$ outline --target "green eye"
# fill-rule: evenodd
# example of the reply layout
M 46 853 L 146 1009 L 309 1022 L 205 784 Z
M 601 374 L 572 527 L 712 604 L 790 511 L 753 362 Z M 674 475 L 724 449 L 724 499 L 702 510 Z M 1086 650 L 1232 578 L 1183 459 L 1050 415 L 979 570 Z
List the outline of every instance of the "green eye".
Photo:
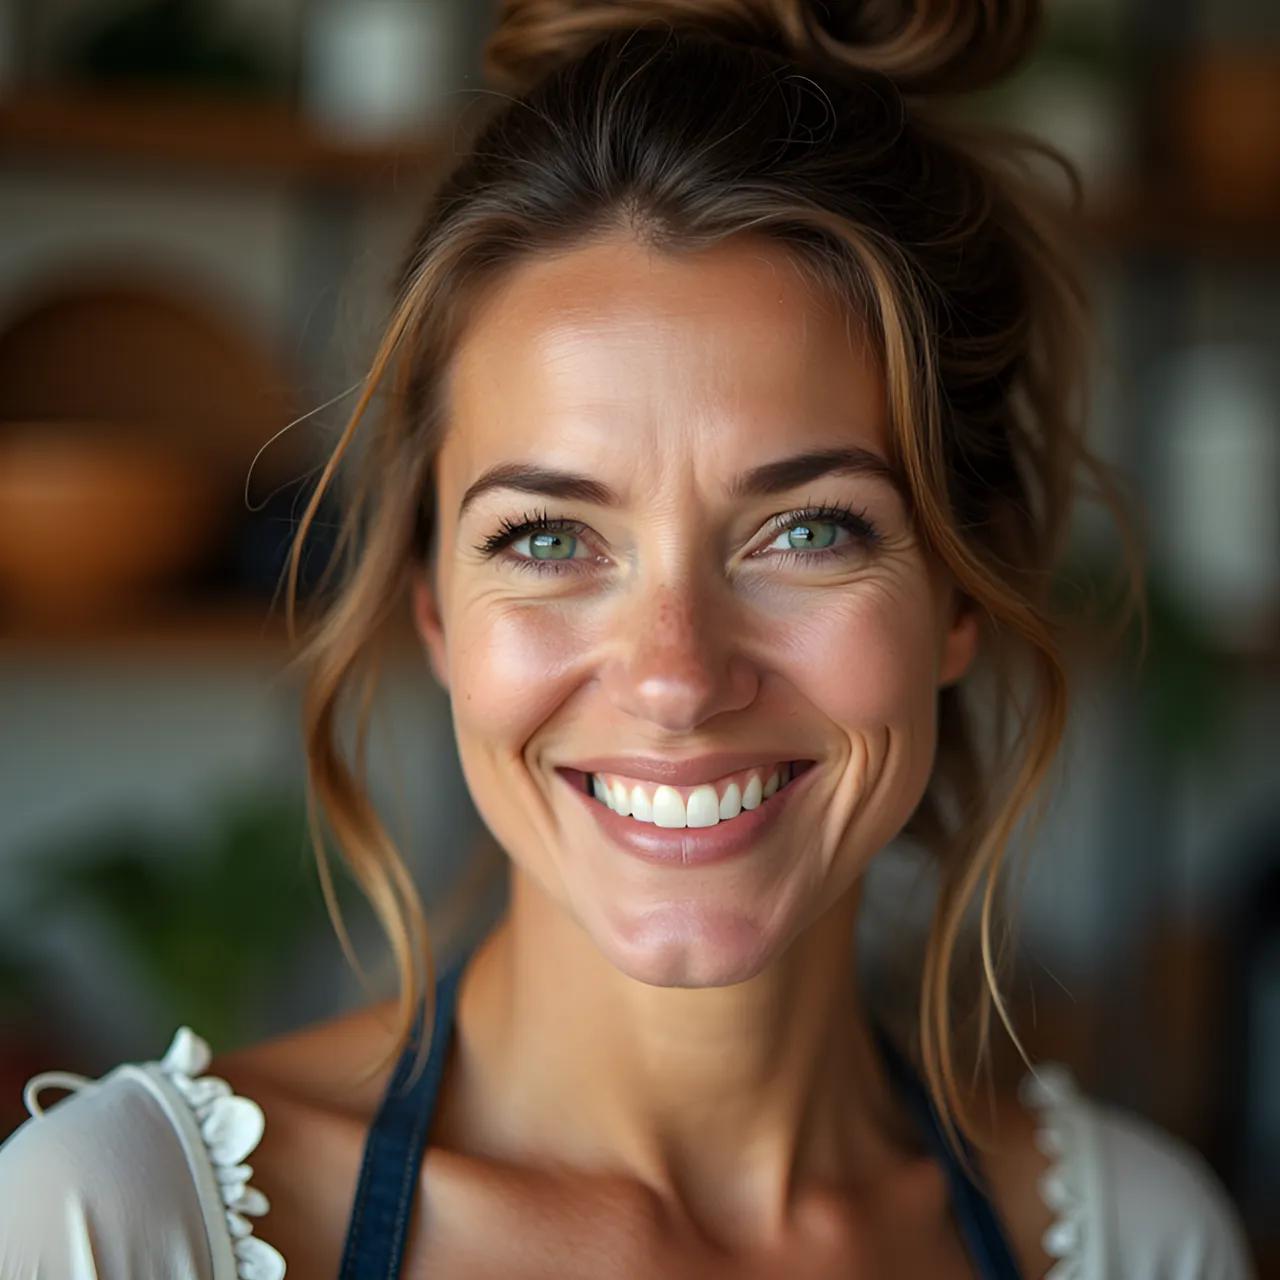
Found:
M 833 545 L 837 534 L 837 526 L 832 521 L 815 521 L 811 524 L 803 524 L 792 527 L 786 534 L 789 547 L 796 550 L 824 549 Z M 821 533 L 824 528 L 827 532 L 826 537 Z
M 541 560 L 572 559 L 578 538 L 571 534 L 556 532 L 543 532 L 529 535 L 529 542 L 531 558 Z

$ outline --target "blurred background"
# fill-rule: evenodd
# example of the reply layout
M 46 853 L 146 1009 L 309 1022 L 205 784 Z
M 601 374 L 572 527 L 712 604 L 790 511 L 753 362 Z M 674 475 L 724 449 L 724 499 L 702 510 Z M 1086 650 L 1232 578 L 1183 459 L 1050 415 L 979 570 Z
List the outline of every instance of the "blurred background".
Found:
M 96 1073 L 123 1059 L 159 1057 L 178 1023 L 189 1023 L 220 1050 L 338 1012 L 363 999 L 324 914 L 305 827 L 298 697 L 277 588 L 295 522 L 342 424 L 385 314 L 389 283 L 426 192 L 453 149 L 452 123 L 483 87 L 476 66 L 492 7 L 460 0 L 0 0 L 0 1063 L 0 1137 L 21 1121 L 24 1079 L 50 1066 Z M 1102 325 L 1093 443 L 1142 494 L 1151 542 L 1152 645 L 1143 666 L 1082 642 L 1072 651 L 1075 703 L 1056 793 L 1022 897 L 1023 928 L 1008 998 L 1029 1051 L 1068 1063 L 1092 1094 L 1147 1116 L 1203 1151 L 1242 1209 L 1265 1277 L 1280 1276 L 1280 393 L 1280 7 L 1261 0 L 1052 0 L 1048 35 L 1035 61 L 978 107 L 1042 134 L 1076 160 L 1087 183 L 1087 237 Z M 375 720 L 372 786 L 434 912 L 463 886 L 471 907 L 445 948 L 476 938 L 501 907 L 501 881 L 476 875 L 491 857 L 456 761 L 447 707 L 405 625 L 396 633 Z M 873 867 L 863 939 L 872 973 L 882 940 L 928 910 L 927 880 L 911 850 L 892 846 Z M 1072 581 L 1106 575 L 1119 557 L 1113 528 L 1089 506 L 1079 518 Z M 342 889 L 358 952 L 378 981 L 390 976 L 369 911 Z M 323 517 L 302 575 L 304 596 L 324 562 L 334 513 Z

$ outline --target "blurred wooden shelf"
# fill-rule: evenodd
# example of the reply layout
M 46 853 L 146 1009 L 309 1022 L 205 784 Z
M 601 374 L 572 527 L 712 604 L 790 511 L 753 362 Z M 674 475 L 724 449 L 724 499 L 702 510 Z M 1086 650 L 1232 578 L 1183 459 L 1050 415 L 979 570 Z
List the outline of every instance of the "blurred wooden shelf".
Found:
M 1117 194 L 1089 215 L 1089 227 L 1099 248 L 1144 252 L 1150 251 L 1238 257 L 1280 257 L 1280 197 L 1268 203 L 1235 206 L 1222 202 L 1213 201 L 1187 187 L 1150 187 Z
M 177 602 L 111 618 L 71 621 L 31 620 L 0 616 L 0 661 L 73 660 L 77 662 L 142 658 L 162 661 L 223 660 L 278 662 L 283 667 L 296 652 L 288 637 L 283 603 L 272 607 L 266 601 L 229 599 L 206 602 Z M 413 657 L 421 649 L 408 619 L 397 618 L 387 625 L 390 651 L 395 658 Z M 296 621 L 299 637 L 305 636 L 314 614 L 300 607 Z
M 451 156 L 454 148 L 446 126 L 393 141 L 365 141 L 328 131 L 286 103 L 193 95 L 158 89 L 22 89 L 0 99 L 0 156 L 64 165 L 69 161 L 144 165 L 181 173 L 237 179 L 293 181 L 333 187 L 387 189 L 398 185 L 417 186 Z M 1138 187 L 1110 198 L 1087 219 L 1099 249 L 1273 256 L 1280 253 L 1280 199 L 1248 209 L 1214 204 L 1192 189 Z
M 390 187 L 402 180 L 416 181 L 439 164 L 448 149 L 445 133 L 428 131 L 396 141 L 364 141 L 327 131 L 285 103 L 189 95 L 152 89 L 129 90 L 64 89 L 22 90 L 0 98 L 0 155 L 44 162 L 74 160 L 141 163 L 173 171 L 245 179 L 287 180 L 342 187 Z

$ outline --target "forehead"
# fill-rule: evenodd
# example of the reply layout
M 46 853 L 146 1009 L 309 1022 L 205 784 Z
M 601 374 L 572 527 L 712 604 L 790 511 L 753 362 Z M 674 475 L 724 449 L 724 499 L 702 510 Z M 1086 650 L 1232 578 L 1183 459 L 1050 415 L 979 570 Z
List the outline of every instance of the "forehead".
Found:
M 889 453 L 881 367 L 857 317 L 807 280 L 784 249 L 762 238 L 748 237 L 680 257 L 620 237 L 522 263 L 504 276 L 476 308 L 454 354 L 448 382 L 448 429 L 441 456 L 441 478 L 451 475 L 465 487 L 468 474 L 509 457 L 574 464 L 623 450 L 696 453 L 705 460 L 751 448 L 753 455 L 847 440 Z

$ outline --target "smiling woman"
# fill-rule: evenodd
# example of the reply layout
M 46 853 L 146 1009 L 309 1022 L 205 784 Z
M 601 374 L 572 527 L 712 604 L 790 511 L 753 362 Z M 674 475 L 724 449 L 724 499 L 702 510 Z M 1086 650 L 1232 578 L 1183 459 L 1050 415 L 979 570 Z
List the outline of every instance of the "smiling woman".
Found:
M 666 987 L 744 984 L 852 893 L 867 859 L 905 825 L 929 780 L 937 689 L 961 675 L 977 648 L 977 619 L 926 556 L 895 466 L 883 378 L 871 344 L 848 324 L 847 310 L 793 267 L 785 248 L 750 232 L 689 254 L 655 250 L 623 232 L 567 252 L 510 265 L 499 289 L 476 304 L 448 368 L 448 425 L 433 464 L 439 525 L 428 573 L 411 583 L 416 616 L 437 677 L 450 691 L 462 766 L 488 825 L 513 862 L 520 895 L 537 885 L 538 933 L 569 929 L 633 979 Z M 717 876 L 675 882 L 612 850 L 691 868 L 723 863 Z M 561 784 L 565 770 L 606 777 L 615 807 Z M 775 766 L 802 758 L 814 766 L 779 794 Z M 622 742 L 632 757 L 609 768 L 588 759 Z M 556 504 L 527 512 L 530 492 Z
M 795 0 L 507 1 L 486 64 L 502 94 L 426 212 L 365 390 L 303 519 L 290 585 L 321 496 L 362 434 L 361 471 L 348 499 L 345 574 L 305 651 L 307 759 L 316 806 L 383 921 L 403 979 L 398 999 L 218 1060 L 216 1085 L 167 1060 L 184 1096 L 208 1108 L 234 1089 L 252 1138 L 257 1185 L 271 1191 L 270 1251 L 246 1262 L 247 1214 L 266 1205 L 187 1145 L 192 1180 L 110 1177 L 111 1127 L 150 1103 L 104 1082 L 23 1129 L 0 1161 L 0 1188 L 32 1185 L 113 1223 L 105 1235 L 7 1220 L 1 1261 L 114 1249 L 95 1276 L 173 1275 L 155 1230 L 131 1232 L 127 1197 L 144 1195 L 203 1276 L 314 1276 L 725 1276 L 1136 1277 L 1248 1275 L 1238 1221 L 1203 1162 L 1166 1134 L 1081 1096 L 1063 1071 L 1041 1070 L 980 1121 L 959 1049 L 956 946 L 967 911 L 981 905 L 980 1063 L 992 1006 L 1017 1044 L 998 986 L 1006 924 L 996 892 L 1018 822 L 1038 815 L 1069 705 L 1050 586 L 1079 484 L 1089 480 L 1127 528 L 1123 492 L 1085 445 L 1087 308 L 1056 211 L 1023 164 L 1031 145 L 961 127 L 944 109 L 946 93 L 990 84 L 1030 47 L 1038 13 L 1027 3 L 811 4 Z M 363 788 L 364 758 L 343 752 L 340 713 L 368 676 L 388 612 L 406 605 L 451 708 L 461 765 L 479 813 L 509 859 L 509 906 L 480 946 L 438 975 L 416 889 Z M 851 960 L 863 884 L 870 861 L 902 834 L 935 858 L 940 891 L 924 952 L 917 1035 L 908 1049 L 886 1034 Z M 212 1260 L 185 1229 L 210 1202 Z M 321 880 L 340 928 L 318 821 Z M 366 418 L 375 394 L 388 406 L 379 431 Z

